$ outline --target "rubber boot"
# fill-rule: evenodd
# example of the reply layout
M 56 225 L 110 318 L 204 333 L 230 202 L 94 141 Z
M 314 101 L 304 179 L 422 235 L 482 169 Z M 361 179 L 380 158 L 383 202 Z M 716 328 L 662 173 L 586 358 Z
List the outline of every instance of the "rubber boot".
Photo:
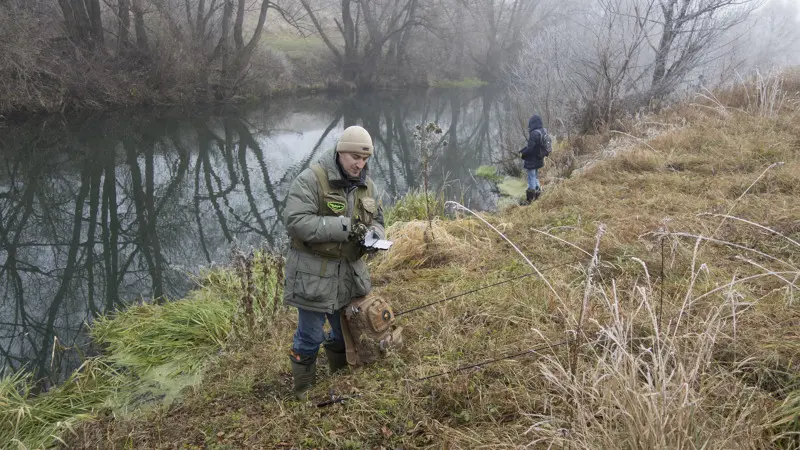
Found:
M 533 199 L 534 201 L 538 199 L 542 193 L 542 191 L 540 187 L 537 187 L 534 191 Z
M 531 189 L 527 189 L 526 192 L 526 204 L 530 204 L 532 200 L 536 199 L 535 198 L 536 191 Z
M 323 344 L 327 358 L 331 375 L 343 369 L 348 366 L 345 344 L 343 341 L 327 341 Z
M 306 355 L 297 353 L 293 351 L 290 354 L 291 366 L 292 370 L 294 395 L 299 400 L 306 400 L 308 397 L 308 391 L 315 385 L 316 379 L 316 355 Z

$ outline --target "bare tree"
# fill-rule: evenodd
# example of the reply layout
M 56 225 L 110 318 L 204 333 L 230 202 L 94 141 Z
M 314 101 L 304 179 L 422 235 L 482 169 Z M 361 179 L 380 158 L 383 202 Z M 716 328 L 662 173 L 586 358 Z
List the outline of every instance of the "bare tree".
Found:
M 798 2 L 783 0 L 772 0 L 752 14 L 752 20 L 737 25 L 726 32 L 723 39 L 731 43 L 733 50 L 716 64 L 704 71 L 703 78 L 708 88 L 738 80 L 742 76 L 756 69 L 764 70 L 800 64 L 800 6 Z
M 246 0 L 237 0 L 236 13 L 233 32 L 234 50 L 235 52 L 232 58 L 232 64 L 223 65 L 223 79 L 226 84 L 235 84 L 243 74 L 250 61 L 254 51 L 260 40 L 265 23 L 268 9 L 274 4 L 267 0 L 262 0 L 258 13 L 258 20 L 248 40 L 245 41 L 243 24 L 246 13 Z M 233 1 L 228 0 L 225 7 Z M 226 38 L 224 35 L 222 39 Z
M 650 0 L 643 2 L 635 2 L 634 9 L 637 24 L 646 35 L 648 44 L 653 51 L 652 72 L 650 87 L 650 98 L 661 99 L 670 94 L 683 82 L 692 69 L 714 57 L 713 47 L 724 32 L 744 21 L 758 4 L 755 0 Z
M 523 51 L 509 71 L 513 89 L 528 102 L 527 111 L 532 107 L 552 119 L 554 104 L 558 118 L 566 116 L 565 105 L 571 105 L 571 122 L 583 131 L 607 127 L 619 116 L 645 106 L 655 106 L 687 84 L 688 79 L 732 49 L 723 34 L 746 19 L 755 5 L 755 1 L 713 0 L 599 0 L 570 12 L 570 21 L 546 28 L 537 36 L 529 37 Z
M 123 54 L 127 51 L 129 44 L 130 16 L 131 9 L 130 6 L 130 0 L 118 0 L 118 6 L 117 17 L 118 21 L 117 44 L 117 54 Z
M 385 64 L 402 62 L 412 28 L 419 24 L 416 16 L 420 0 L 382 0 L 368 1 L 342 0 L 332 19 L 335 25 L 335 30 L 325 24 L 323 18 L 331 13 L 313 5 L 310 0 L 300 0 L 313 26 L 332 54 L 345 82 L 352 83 L 357 86 L 368 86 L 374 83 L 379 70 Z M 340 39 L 333 36 L 337 31 L 341 39 L 342 45 L 337 43 Z
M 543 29 L 544 19 L 553 12 L 545 7 L 543 0 L 457 0 L 456 8 L 465 10 L 470 17 L 468 26 L 472 31 L 472 36 L 467 42 L 470 57 L 478 67 L 478 72 L 482 79 L 489 81 L 497 81 L 507 63 L 514 60 L 522 47 L 523 37 L 534 35 Z M 464 22 L 458 26 L 465 26 Z
M 286 17 L 287 10 L 271 0 L 258 0 L 252 3 L 245 0 L 187 0 L 180 3 L 168 0 L 151 0 L 159 18 L 163 20 L 175 40 L 199 57 L 204 68 L 208 68 L 218 61 L 220 95 L 227 97 L 242 80 L 264 32 L 268 11 L 271 9 Z M 247 17 L 256 17 L 256 22 L 248 30 L 245 25 Z M 146 40 L 139 39 L 140 46 L 146 46 Z M 135 5 L 143 0 L 132 0 Z
M 64 19 L 64 24 L 68 35 L 75 43 L 88 48 L 98 48 L 102 47 L 104 41 L 103 28 L 101 18 L 99 0 L 58 0 Z
M 132 0 L 132 9 L 134 17 L 134 25 L 136 37 L 137 48 L 142 52 L 146 52 L 149 48 L 147 35 L 144 18 L 144 11 L 142 5 L 142 0 Z

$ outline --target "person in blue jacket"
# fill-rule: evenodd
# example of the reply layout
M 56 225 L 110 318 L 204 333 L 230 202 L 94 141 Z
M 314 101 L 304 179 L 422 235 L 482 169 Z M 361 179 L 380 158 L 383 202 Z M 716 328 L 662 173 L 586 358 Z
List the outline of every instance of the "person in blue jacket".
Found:
M 527 173 L 528 186 L 526 192 L 526 203 L 536 200 L 542 193 L 538 175 L 538 170 L 544 166 L 544 153 L 542 147 L 542 137 L 545 133 L 542 118 L 538 115 L 534 115 L 529 119 L 528 126 L 528 138 L 526 147 L 520 150 L 520 154 L 524 162 L 524 167 Z

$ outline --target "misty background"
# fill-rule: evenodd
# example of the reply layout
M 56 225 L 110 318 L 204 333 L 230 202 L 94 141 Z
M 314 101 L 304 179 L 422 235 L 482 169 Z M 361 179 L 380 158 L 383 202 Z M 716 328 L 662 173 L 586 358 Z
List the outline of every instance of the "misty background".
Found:
M 110 108 L 123 105 L 241 101 L 283 93 L 331 89 L 363 91 L 433 85 L 450 80 L 475 80 L 507 86 L 524 117 L 534 110 L 542 112 L 547 122 L 582 132 L 610 125 L 618 116 L 660 106 L 680 95 L 715 88 L 763 72 L 800 62 L 800 3 L 796 0 L 367 0 L 58 0 L 0 0 L 0 115 Z

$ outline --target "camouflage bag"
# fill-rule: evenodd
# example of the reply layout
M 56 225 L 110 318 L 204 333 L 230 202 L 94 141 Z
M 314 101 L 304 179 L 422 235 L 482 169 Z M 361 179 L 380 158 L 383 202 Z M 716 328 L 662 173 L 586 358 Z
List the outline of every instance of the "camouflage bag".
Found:
M 402 327 L 396 327 L 394 313 L 390 305 L 380 297 L 371 294 L 366 296 L 354 299 L 342 312 L 342 328 L 345 340 L 347 359 L 348 363 L 355 366 L 368 364 L 379 358 L 390 348 L 402 348 Z

